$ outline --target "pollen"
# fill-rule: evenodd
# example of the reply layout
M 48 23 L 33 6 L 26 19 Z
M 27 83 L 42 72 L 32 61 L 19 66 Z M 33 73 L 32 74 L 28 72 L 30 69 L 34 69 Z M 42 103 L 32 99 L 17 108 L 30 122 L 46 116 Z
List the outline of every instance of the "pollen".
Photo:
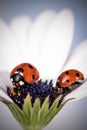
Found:
M 18 96 L 21 96 L 21 94 L 22 93 L 18 92 Z
M 16 94 L 16 93 L 13 88 L 11 91 L 11 93 L 14 97 Z

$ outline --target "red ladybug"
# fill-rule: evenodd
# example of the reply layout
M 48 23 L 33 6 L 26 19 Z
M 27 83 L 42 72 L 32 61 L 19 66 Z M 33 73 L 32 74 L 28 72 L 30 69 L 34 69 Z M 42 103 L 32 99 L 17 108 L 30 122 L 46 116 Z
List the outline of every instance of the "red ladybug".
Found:
M 20 64 L 13 69 L 10 74 L 11 82 L 12 80 L 13 85 L 17 86 L 21 86 L 25 84 L 26 83 L 30 83 L 34 82 L 39 79 L 39 73 L 37 69 L 36 70 L 36 66 L 35 68 L 32 64 L 28 63 L 23 63 L 21 64 Z
M 70 86 L 76 82 L 77 82 L 84 79 L 84 75 L 79 71 L 74 69 L 70 69 L 72 70 L 67 70 L 62 73 L 61 74 L 58 78 L 57 81 L 57 85 L 61 86 L 59 87 L 65 88 Z

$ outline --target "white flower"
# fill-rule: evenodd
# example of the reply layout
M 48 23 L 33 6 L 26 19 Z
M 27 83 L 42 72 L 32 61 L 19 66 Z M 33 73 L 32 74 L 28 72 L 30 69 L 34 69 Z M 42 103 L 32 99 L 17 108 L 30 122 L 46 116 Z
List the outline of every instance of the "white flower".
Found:
M 0 21 L 0 100 L 8 99 L 10 102 L 14 102 L 8 97 L 6 90 L 7 85 L 8 86 L 12 87 L 9 76 L 10 71 L 17 65 L 23 62 L 27 62 L 31 63 L 37 67 L 40 73 L 41 80 L 42 79 L 46 79 L 48 80 L 53 79 L 55 83 L 57 78 L 60 74 L 63 71 L 67 69 L 77 69 L 81 71 L 84 75 L 86 80 L 87 74 L 87 41 L 85 41 L 78 45 L 74 51 L 70 54 L 69 54 L 72 42 L 74 29 L 74 18 L 73 14 L 70 10 L 66 9 L 58 13 L 54 11 L 46 11 L 40 14 L 34 22 L 28 17 L 16 17 L 12 20 L 10 24 L 8 26 L 1 18 Z M 71 93 L 67 95 L 65 99 L 73 98 L 79 99 L 84 97 L 87 96 L 87 82 L 81 85 L 81 86 Z M 67 61 L 67 59 L 68 55 L 69 57 Z

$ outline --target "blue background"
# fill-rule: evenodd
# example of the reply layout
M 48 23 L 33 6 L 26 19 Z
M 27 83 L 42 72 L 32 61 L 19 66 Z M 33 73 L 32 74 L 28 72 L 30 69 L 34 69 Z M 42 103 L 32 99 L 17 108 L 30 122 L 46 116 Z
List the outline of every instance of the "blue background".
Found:
M 33 21 L 36 18 L 39 13 L 45 10 L 49 9 L 53 9 L 57 11 L 59 11 L 65 8 L 69 8 L 73 11 L 75 18 L 75 29 L 72 48 L 87 38 L 87 1 L 85 0 L 17 0 L 0 0 L 0 17 L 4 19 L 8 24 L 12 18 L 17 15 L 24 15 L 32 17 Z M 84 98 L 79 101 L 73 102 L 66 105 L 62 110 L 54 119 L 44 130 L 50 129 L 51 130 L 73 130 L 87 130 L 87 98 Z M 17 122 L 15 120 L 10 112 L 7 107 L 0 102 L 0 130 L 21 130 L 21 128 Z

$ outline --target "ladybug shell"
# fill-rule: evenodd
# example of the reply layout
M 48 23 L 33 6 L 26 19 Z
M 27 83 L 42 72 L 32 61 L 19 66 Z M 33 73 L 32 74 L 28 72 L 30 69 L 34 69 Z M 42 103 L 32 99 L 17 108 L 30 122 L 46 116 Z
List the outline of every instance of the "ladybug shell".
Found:
M 39 77 L 39 72 L 38 71 L 32 64 L 28 63 L 23 63 L 17 66 L 11 71 L 10 76 L 10 77 L 16 73 L 20 74 L 21 74 L 25 81 L 31 83 L 29 82 L 33 82 L 36 81 Z M 20 72 L 21 72 L 22 73 L 20 73 Z
M 72 69 L 70 70 L 65 71 L 62 73 L 61 74 L 58 78 L 58 81 L 57 82 L 59 83 L 60 87 L 67 87 L 71 85 L 79 80 L 83 80 L 84 78 L 83 74 L 79 71 L 77 70 Z

